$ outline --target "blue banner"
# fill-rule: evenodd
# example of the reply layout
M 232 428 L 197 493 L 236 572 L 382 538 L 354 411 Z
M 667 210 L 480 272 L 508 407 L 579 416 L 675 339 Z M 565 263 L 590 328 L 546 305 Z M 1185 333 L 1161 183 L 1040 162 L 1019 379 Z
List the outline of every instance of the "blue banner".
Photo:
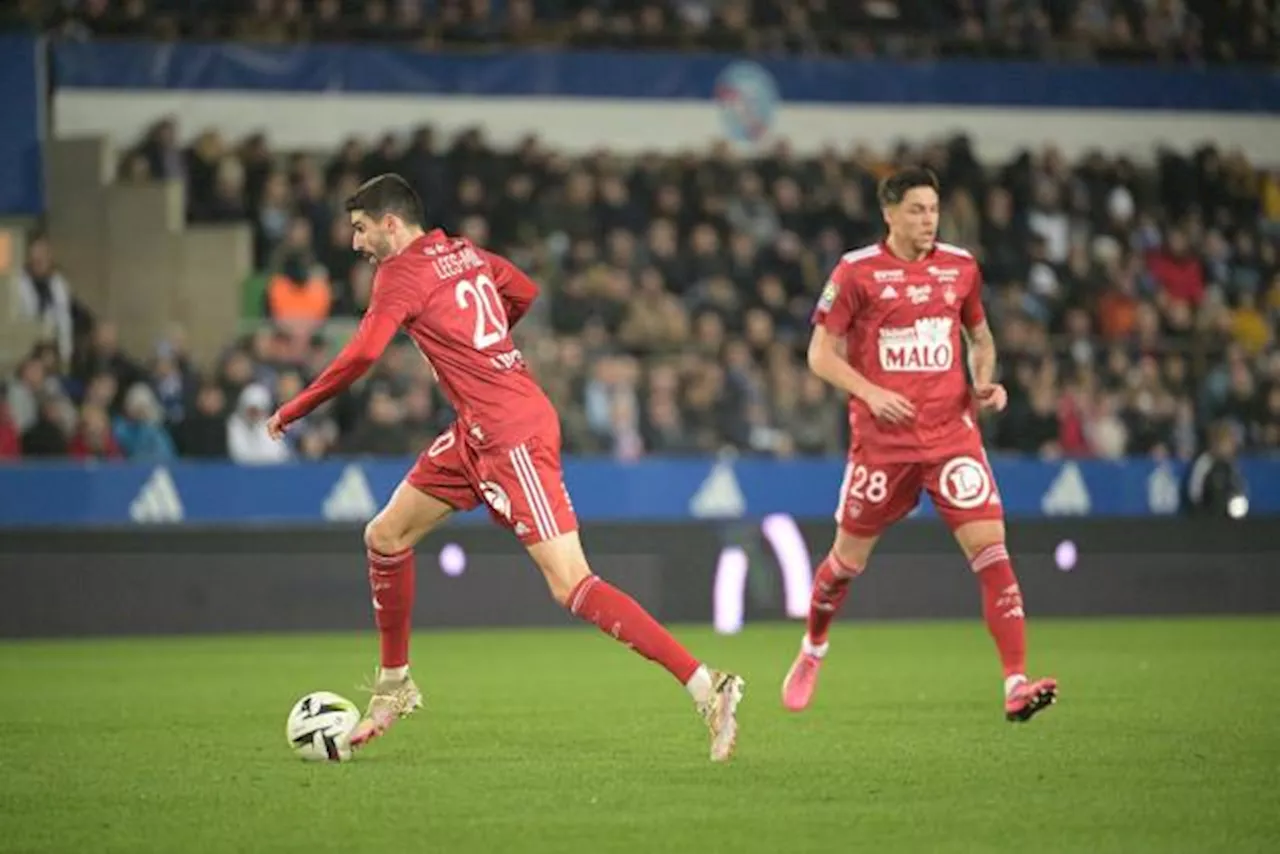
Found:
M 180 461 L 165 465 L 47 463 L 0 466 L 0 527 L 115 525 L 137 523 L 239 524 L 312 523 L 367 520 L 386 501 L 412 461 L 379 459 L 262 466 Z M 785 512 L 799 519 L 831 519 L 843 473 L 843 460 L 649 460 L 634 464 L 582 459 L 566 461 L 565 479 L 580 518 L 586 521 L 667 521 L 751 517 Z M 1184 465 L 1146 460 L 1049 462 L 996 457 L 993 464 L 1005 509 L 1011 518 L 1054 516 L 1133 517 L 1176 513 Z M 1251 514 L 1280 514 L 1280 459 L 1252 459 L 1241 464 L 1249 485 Z M 921 516 L 934 515 L 926 497 L 916 512 Z M 484 522 L 487 514 L 478 510 L 463 518 Z
M 43 42 L 26 35 L 0 35 L 0 91 L 3 95 L 3 105 L 0 112 L 0 216 L 38 216 L 44 211 L 43 184 L 43 166 L 41 144 L 43 137 Z
M 431 54 L 398 49 L 340 45 L 264 46 L 122 42 L 66 42 L 54 47 L 54 66 L 59 86 L 76 88 L 287 91 L 292 92 L 584 97 L 590 98 L 705 99 L 713 97 L 726 69 L 747 65 L 771 84 L 783 102 L 855 104 L 929 104 L 1166 110 L 1197 110 L 1280 113 L 1280 74 L 1260 70 L 1154 66 L 1103 67 L 1014 62 L 956 61 L 912 63 L 809 58 L 763 60 L 746 64 L 731 56 L 593 52 L 589 53 L 508 51 L 482 55 Z

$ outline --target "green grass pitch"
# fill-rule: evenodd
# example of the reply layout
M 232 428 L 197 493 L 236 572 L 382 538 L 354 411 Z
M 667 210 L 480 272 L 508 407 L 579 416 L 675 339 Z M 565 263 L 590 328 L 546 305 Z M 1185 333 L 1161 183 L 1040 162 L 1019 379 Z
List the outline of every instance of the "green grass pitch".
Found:
M 420 633 L 415 640 L 415 675 L 427 694 L 427 707 L 346 765 L 309 765 L 293 759 L 284 741 L 284 718 L 292 702 L 309 690 L 332 689 L 364 704 L 356 688 L 376 661 L 373 634 L 0 643 L 0 852 L 662 852 L 1049 852 L 1280 851 L 1280 727 L 1271 715 L 1280 702 L 1280 619 L 1032 621 L 1030 639 L 1035 673 L 1055 673 L 1062 681 L 1061 702 L 1025 726 L 1003 722 L 994 654 L 981 623 L 840 624 L 815 705 L 803 716 L 781 709 L 778 685 L 798 642 L 800 626 L 753 626 L 734 638 L 683 626 L 677 632 L 701 656 L 744 673 L 748 681 L 738 756 L 726 767 L 707 762 L 705 733 L 683 691 L 662 672 L 591 630 Z

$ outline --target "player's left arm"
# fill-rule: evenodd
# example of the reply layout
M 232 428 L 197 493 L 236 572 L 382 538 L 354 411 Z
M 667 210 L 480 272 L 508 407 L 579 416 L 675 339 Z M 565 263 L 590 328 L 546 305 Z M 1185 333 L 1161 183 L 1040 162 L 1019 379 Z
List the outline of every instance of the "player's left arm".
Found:
M 539 289 L 536 283 L 516 265 L 501 255 L 485 250 L 477 249 L 478 253 L 488 262 L 494 274 L 494 283 L 502 300 L 510 328 L 514 327 L 525 314 L 539 295 Z
M 268 421 L 268 432 L 274 438 L 280 438 L 287 427 L 351 386 L 376 362 L 394 337 L 401 325 L 413 311 L 413 301 L 406 282 L 399 280 L 394 272 L 379 276 L 369 307 L 356 332 L 336 357 L 307 388 L 282 406 Z
M 981 408 L 1001 411 L 1007 406 L 1007 392 L 1003 386 L 995 381 L 997 354 L 993 335 L 986 317 L 981 295 L 981 274 L 975 271 L 975 281 L 961 307 L 961 319 L 968 346 L 970 367 L 974 394 Z

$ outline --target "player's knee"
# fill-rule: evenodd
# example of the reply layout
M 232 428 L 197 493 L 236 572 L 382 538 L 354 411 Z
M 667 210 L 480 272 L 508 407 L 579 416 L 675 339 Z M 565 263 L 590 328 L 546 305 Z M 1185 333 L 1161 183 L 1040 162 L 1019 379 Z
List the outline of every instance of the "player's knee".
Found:
M 980 520 L 961 525 L 955 532 L 955 537 L 962 551 L 971 563 L 984 553 L 991 549 L 1004 548 L 1006 541 L 1005 527 L 1002 520 Z
M 378 554 L 391 555 L 396 554 L 410 547 L 403 532 L 398 531 L 383 518 L 379 516 L 370 521 L 364 528 L 364 542 L 367 549 Z
M 570 608 L 572 604 L 571 600 L 574 592 L 585 579 L 592 574 L 588 570 L 581 574 L 573 576 L 548 576 L 547 581 L 550 593 L 557 604 L 566 609 Z
M 557 603 L 564 607 L 569 607 L 572 594 L 579 585 L 592 574 L 576 532 L 569 532 L 549 540 L 537 543 L 529 547 L 529 553 L 543 574 L 551 594 Z

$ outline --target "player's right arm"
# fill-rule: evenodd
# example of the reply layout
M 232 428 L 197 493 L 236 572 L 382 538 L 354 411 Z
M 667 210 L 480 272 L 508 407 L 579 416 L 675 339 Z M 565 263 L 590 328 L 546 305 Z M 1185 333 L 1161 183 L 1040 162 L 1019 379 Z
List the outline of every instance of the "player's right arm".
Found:
M 401 270 L 382 268 L 376 279 L 370 304 L 356 332 L 336 357 L 309 386 L 281 407 L 268 421 L 268 433 L 278 439 L 290 424 L 304 417 L 325 402 L 348 388 L 375 363 L 392 340 L 401 325 L 416 310 L 412 280 Z
M 846 264 L 842 262 L 829 279 L 813 315 L 814 327 L 807 354 L 808 367 L 815 375 L 866 404 L 876 418 L 891 423 L 902 423 L 914 417 L 914 407 L 904 396 L 872 383 L 848 361 L 847 337 L 852 330 L 854 317 L 859 306 L 859 292 Z

